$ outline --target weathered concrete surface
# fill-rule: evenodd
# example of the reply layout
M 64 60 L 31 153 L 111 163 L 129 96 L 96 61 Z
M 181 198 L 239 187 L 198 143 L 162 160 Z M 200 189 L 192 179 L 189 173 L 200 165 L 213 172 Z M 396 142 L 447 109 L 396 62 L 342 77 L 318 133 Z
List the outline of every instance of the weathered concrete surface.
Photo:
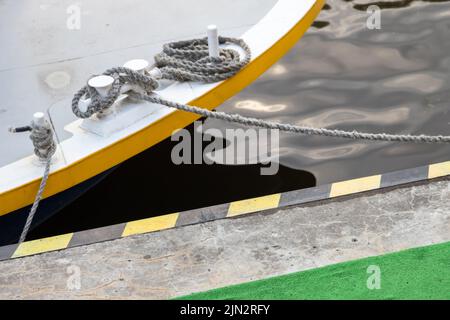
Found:
M 447 179 L 421 185 L 326 202 L 305 207 L 298 207 L 180 228 L 46 254 L 0 262 L 0 298 L 40 299 L 44 298 L 77 299 L 96 298 L 136 299 L 145 298 L 167 298 L 223 286 L 325 265 L 342 261 L 380 254 L 428 244 L 450 241 L 450 190 Z M 82 286 L 77 290 L 78 270 Z

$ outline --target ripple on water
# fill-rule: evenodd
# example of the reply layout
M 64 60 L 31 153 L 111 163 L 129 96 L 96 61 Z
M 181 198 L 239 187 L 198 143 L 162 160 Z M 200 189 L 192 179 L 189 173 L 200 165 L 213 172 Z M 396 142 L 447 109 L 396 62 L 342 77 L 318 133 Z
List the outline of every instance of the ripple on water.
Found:
M 313 126 L 377 132 L 404 133 L 450 134 L 450 41 L 450 1 L 362 1 L 329 0 L 317 19 L 315 24 L 292 50 L 252 85 L 223 105 L 220 109 L 254 116 L 259 109 L 262 118 Z M 281 163 L 296 169 L 310 171 L 316 176 L 319 184 L 361 176 L 419 166 L 430 163 L 449 160 L 450 147 L 445 145 L 434 145 L 370 143 L 319 137 L 305 137 L 282 133 L 280 147 Z M 369 30 L 366 25 L 368 6 L 376 4 L 381 8 L 381 30 Z M 220 126 L 230 126 L 223 123 L 214 123 Z

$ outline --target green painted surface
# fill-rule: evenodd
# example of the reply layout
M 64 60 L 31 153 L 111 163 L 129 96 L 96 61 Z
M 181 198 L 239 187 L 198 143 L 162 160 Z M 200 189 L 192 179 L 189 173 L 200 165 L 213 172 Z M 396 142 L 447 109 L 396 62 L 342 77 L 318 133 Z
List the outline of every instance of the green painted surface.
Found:
M 182 299 L 450 299 L 450 243 L 429 246 L 411 249 L 395 253 L 342 263 L 305 271 L 217 289 L 179 298 Z M 377 285 L 377 267 L 380 273 L 380 289 L 368 289 L 368 282 L 372 288 Z

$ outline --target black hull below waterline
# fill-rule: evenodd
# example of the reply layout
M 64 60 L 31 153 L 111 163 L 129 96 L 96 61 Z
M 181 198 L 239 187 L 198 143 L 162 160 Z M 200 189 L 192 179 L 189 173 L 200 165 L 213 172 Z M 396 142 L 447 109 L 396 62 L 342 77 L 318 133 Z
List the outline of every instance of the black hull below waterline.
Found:
M 105 178 L 110 173 L 115 169 L 115 167 L 104 172 L 69 189 L 48 198 L 41 200 L 37 211 L 35 215 L 29 231 L 30 232 L 81 196 L 90 189 Z M 0 217 L 0 246 L 2 246 L 17 243 L 19 239 L 32 205 L 14 211 Z

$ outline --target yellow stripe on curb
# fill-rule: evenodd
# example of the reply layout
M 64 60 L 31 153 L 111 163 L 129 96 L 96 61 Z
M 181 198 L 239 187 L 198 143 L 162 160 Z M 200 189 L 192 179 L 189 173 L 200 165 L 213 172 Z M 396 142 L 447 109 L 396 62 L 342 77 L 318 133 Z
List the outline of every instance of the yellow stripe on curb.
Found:
M 131 222 L 127 223 L 122 234 L 122 237 L 139 234 L 162 230 L 171 228 L 175 227 L 177 219 L 178 219 L 179 213 L 172 213 L 174 214 L 169 214 L 161 216 L 144 219 Z
M 331 187 L 330 198 L 340 196 L 352 194 L 360 192 L 372 190 L 380 188 L 381 179 L 381 175 L 375 175 L 373 176 L 365 177 L 334 183 L 333 183 Z
M 428 176 L 429 179 L 450 175 L 450 161 L 448 161 L 446 162 L 438 163 L 429 165 Z
M 70 233 L 68 234 L 61 235 L 40 239 L 21 243 L 13 254 L 12 258 L 22 257 L 56 250 L 65 249 L 68 245 L 74 233 Z
M 281 195 L 280 193 L 256 198 L 246 200 L 236 201 L 231 203 L 228 212 L 227 217 L 231 217 L 253 212 L 274 208 L 278 207 Z

